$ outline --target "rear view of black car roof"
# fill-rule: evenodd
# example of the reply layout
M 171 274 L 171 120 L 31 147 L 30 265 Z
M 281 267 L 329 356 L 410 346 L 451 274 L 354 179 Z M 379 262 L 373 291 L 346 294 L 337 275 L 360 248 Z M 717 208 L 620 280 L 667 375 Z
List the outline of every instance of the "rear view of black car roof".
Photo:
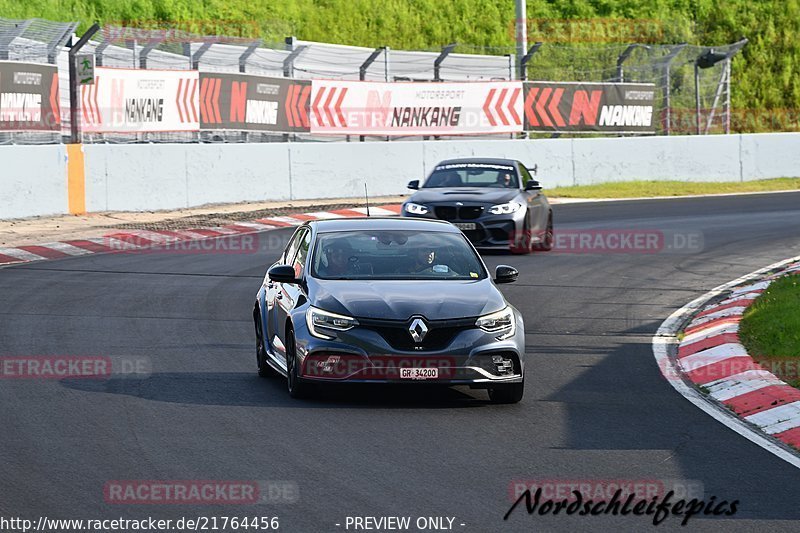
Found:
M 320 232 L 368 230 L 394 230 L 417 231 L 432 231 L 456 233 L 461 231 L 449 223 L 442 220 L 393 217 L 360 217 L 355 218 L 327 219 L 308 222 Z
M 457 159 L 451 159 L 442 161 L 437 164 L 436 167 L 444 165 L 473 164 L 502 165 L 514 166 L 517 162 L 511 159 L 495 158 L 461 158 Z

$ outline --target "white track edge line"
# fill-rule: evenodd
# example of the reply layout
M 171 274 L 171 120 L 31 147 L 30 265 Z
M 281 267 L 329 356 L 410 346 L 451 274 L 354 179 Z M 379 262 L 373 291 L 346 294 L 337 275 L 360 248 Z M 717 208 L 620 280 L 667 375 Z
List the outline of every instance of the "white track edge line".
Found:
M 714 403 L 684 381 L 683 374 L 669 355 L 668 345 L 677 344 L 676 334 L 681 326 L 691 314 L 697 311 L 710 300 L 731 288 L 759 277 L 782 266 L 800 260 L 800 255 L 792 258 L 780 261 L 719 286 L 704 294 L 672 313 L 661 325 L 652 339 L 653 354 L 660 370 L 670 384 L 685 398 L 701 410 L 733 431 L 795 467 L 800 469 L 800 457 L 777 443 L 770 437 L 752 427 L 742 419 L 718 405 Z

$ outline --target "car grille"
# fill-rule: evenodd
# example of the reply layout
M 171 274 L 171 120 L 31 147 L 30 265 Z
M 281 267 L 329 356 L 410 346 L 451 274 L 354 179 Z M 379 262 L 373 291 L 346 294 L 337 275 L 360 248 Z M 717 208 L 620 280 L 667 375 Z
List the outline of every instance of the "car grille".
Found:
M 456 220 L 474 220 L 480 217 L 483 212 L 483 206 L 463 206 L 459 207 L 451 206 L 436 206 L 434 210 L 435 214 L 438 219 L 449 221 Z
M 456 207 L 450 206 L 437 206 L 435 209 L 435 213 L 437 218 L 443 220 L 453 220 L 457 218 L 457 211 Z
M 480 206 L 464 206 L 459 208 L 459 217 L 463 220 L 471 220 L 479 218 L 483 212 L 483 208 Z
M 457 334 L 462 331 L 475 328 L 476 317 L 460 319 L 432 321 L 426 320 L 428 331 L 421 343 L 415 343 L 408 330 L 413 318 L 405 321 L 381 320 L 358 318 L 360 327 L 376 331 L 394 349 L 401 351 L 433 351 L 445 349 Z

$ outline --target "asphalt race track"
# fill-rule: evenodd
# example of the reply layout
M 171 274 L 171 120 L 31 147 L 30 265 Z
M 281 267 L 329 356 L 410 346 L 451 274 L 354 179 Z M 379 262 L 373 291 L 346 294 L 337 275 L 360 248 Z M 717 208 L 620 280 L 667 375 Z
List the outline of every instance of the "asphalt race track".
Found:
M 521 270 L 519 282 L 501 287 L 508 298 L 525 315 L 528 350 L 526 396 L 518 406 L 490 406 L 483 391 L 420 389 L 340 389 L 304 402 L 289 399 L 283 379 L 261 379 L 256 376 L 251 311 L 256 290 L 290 230 L 261 234 L 263 252 L 250 254 L 191 254 L 159 253 L 92 255 L 0 269 L 0 356 L 83 355 L 146 358 L 152 366 L 152 375 L 102 379 L 0 379 L 0 516 L 72 518 L 239 516 L 279 516 L 281 532 L 345 531 L 346 516 L 455 516 L 454 530 L 468 532 L 614 529 L 628 531 L 652 527 L 651 517 L 579 517 L 527 515 L 521 506 L 504 522 L 503 516 L 511 505 L 510 483 L 520 480 L 682 480 L 702 484 L 705 497 L 741 501 L 734 517 L 694 517 L 685 529 L 671 516 L 658 529 L 797 531 L 800 472 L 701 412 L 677 393 L 663 378 L 652 355 L 651 336 L 672 311 L 713 287 L 778 260 L 800 254 L 800 193 L 708 198 L 555 205 L 556 231 L 656 231 L 703 236 L 697 249 L 636 253 L 539 253 L 528 256 L 486 255 L 487 265 L 512 264 Z M 299 489 L 298 501 L 244 505 L 130 505 L 106 503 L 103 488 L 110 480 L 279 480 Z

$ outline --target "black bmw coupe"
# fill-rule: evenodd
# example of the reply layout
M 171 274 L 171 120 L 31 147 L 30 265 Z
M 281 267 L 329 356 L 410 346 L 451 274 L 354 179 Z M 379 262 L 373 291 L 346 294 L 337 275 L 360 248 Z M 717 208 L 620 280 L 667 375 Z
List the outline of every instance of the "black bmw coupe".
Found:
M 507 248 L 516 253 L 527 253 L 535 250 L 546 251 L 551 249 L 553 244 L 553 213 L 541 185 L 521 162 L 508 159 L 471 158 L 441 161 L 422 184 L 417 180 L 411 181 L 407 186 L 416 191 L 403 205 L 401 215 L 405 217 L 430 218 L 448 221 L 460 229 L 479 248 Z

